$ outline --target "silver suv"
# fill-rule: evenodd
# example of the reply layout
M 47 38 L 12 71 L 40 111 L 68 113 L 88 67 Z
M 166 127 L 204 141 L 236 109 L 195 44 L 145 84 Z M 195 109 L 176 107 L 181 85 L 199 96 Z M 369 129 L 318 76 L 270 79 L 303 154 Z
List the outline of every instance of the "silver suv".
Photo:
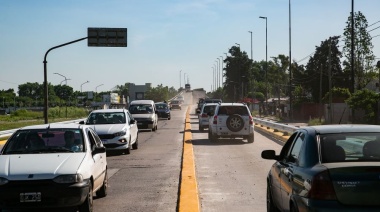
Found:
M 209 138 L 211 142 L 215 142 L 220 138 L 239 138 L 247 139 L 248 143 L 254 143 L 254 127 L 253 118 L 249 109 L 246 104 L 240 103 L 221 103 L 216 106 L 215 111 L 209 122 L 208 138 Z

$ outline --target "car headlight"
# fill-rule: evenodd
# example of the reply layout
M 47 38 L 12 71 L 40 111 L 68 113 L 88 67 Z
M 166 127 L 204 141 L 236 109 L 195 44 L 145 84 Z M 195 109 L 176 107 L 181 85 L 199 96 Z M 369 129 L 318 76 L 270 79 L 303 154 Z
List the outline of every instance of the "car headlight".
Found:
M 0 178 L 0 185 L 4 185 L 8 183 L 9 182 L 8 179 L 1 177 Z
M 61 175 L 54 178 L 53 181 L 57 183 L 78 183 L 83 182 L 83 176 L 80 174 L 73 174 L 71 175 Z
M 121 136 L 126 135 L 126 131 L 124 130 L 116 133 L 114 133 L 114 136 Z

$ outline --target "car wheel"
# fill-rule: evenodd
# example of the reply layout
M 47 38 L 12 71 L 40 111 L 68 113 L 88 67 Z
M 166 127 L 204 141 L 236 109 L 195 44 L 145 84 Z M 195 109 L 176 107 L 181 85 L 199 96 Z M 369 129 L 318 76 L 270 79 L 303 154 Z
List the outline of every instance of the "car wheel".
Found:
M 105 171 L 105 175 L 103 183 L 101 188 L 97 191 L 96 192 L 96 196 L 99 198 L 107 196 L 108 180 L 107 168 Z
M 81 212 L 92 212 L 93 210 L 93 192 L 92 183 L 90 180 L 89 185 L 89 190 L 86 198 L 84 202 L 80 205 L 79 210 Z
M 244 121 L 242 117 L 241 116 L 237 114 L 232 114 L 234 115 L 231 115 L 227 118 L 226 125 L 229 130 L 233 132 L 237 132 L 243 129 L 244 125 Z
M 138 133 L 136 139 L 136 140 L 134 144 L 132 144 L 132 148 L 134 149 L 138 149 Z
M 269 186 L 267 186 L 267 195 L 266 199 L 267 205 L 267 212 L 277 212 L 278 210 L 274 204 L 273 201 Z
M 254 141 L 254 134 L 253 133 L 249 135 L 247 139 L 248 141 L 248 143 L 253 143 Z
M 199 124 L 199 129 L 202 133 L 204 131 L 204 127 L 200 125 Z
M 132 147 L 131 142 L 131 138 L 129 138 L 129 141 L 128 146 L 124 151 L 125 154 L 130 154 L 131 148 Z

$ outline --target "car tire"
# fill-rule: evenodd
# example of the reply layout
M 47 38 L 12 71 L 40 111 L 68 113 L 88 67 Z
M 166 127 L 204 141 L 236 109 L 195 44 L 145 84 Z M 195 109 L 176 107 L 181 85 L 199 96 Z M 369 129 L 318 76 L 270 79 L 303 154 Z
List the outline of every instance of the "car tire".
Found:
M 253 133 L 249 135 L 248 136 L 247 140 L 248 142 L 249 143 L 253 143 L 254 141 L 254 134 Z
M 237 132 L 243 129 L 244 125 L 244 121 L 242 117 L 241 116 L 237 114 L 233 114 L 228 117 L 226 121 L 226 125 L 229 130 L 233 132 Z
M 199 129 L 202 133 L 204 131 L 204 127 L 200 125 L 199 124 Z
M 266 198 L 267 202 L 266 200 L 267 204 L 267 212 L 277 212 L 279 211 L 276 207 L 273 202 L 273 199 L 270 191 L 269 184 L 267 187 L 267 196 Z
M 124 151 L 124 153 L 127 154 L 125 155 L 130 154 L 132 146 L 131 142 L 131 138 L 129 138 L 129 141 L 128 146 Z
M 138 149 L 138 133 L 136 139 L 136 140 L 134 144 L 132 144 L 132 148 L 134 149 Z
M 100 198 L 107 196 L 108 180 L 107 168 L 105 171 L 105 175 L 103 183 L 101 187 L 97 192 L 96 190 L 96 195 L 99 199 Z
M 79 211 L 82 212 L 92 212 L 93 210 L 93 192 L 92 183 L 90 180 L 89 185 L 89 190 L 87 196 L 85 200 L 79 207 Z

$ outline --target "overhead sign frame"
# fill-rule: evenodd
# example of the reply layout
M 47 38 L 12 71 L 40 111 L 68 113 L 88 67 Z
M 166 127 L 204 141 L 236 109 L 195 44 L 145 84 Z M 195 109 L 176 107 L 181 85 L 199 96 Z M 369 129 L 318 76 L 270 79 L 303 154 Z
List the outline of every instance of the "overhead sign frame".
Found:
M 91 47 L 127 47 L 127 28 L 93 28 L 89 27 L 87 31 L 88 39 L 88 46 Z

